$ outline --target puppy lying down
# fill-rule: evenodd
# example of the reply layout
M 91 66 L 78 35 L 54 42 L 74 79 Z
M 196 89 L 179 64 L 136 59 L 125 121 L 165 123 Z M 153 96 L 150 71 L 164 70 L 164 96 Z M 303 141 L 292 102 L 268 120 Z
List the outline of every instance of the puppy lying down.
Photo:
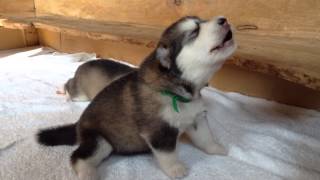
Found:
M 138 69 L 133 66 L 127 65 L 126 64 L 106 59 L 100 59 L 98 60 L 93 60 L 85 63 L 79 66 L 75 73 L 74 77 L 69 79 L 64 85 L 62 93 L 61 90 L 57 93 L 66 94 L 69 99 L 73 101 L 91 101 L 101 90 L 112 82 L 129 73 Z
M 178 138 L 184 132 L 188 135 L 195 146 L 207 153 L 224 153 L 223 148 L 213 140 L 205 114 L 205 107 L 199 92 L 208 82 L 212 76 L 222 65 L 229 56 L 235 51 L 236 47 L 230 26 L 224 17 L 216 17 L 209 20 L 203 20 L 197 17 L 184 17 L 171 25 L 164 31 L 155 50 L 144 60 L 139 69 L 131 70 L 123 76 L 102 89 L 96 96 L 85 94 L 89 98 L 94 97 L 79 119 L 77 123 L 40 131 L 38 135 L 39 143 L 50 146 L 63 145 L 78 145 L 77 149 L 71 155 L 71 165 L 80 179 L 98 179 L 96 168 L 100 162 L 112 153 L 128 155 L 140 153 L 152 152 L 162 171 L 171 178 L 177 178 L 186 176 L 188 171 L 185 165 L 178 160 L 176 149 Z M 104 80 L 104 86 L 109 83 Z M 92 73 L 98 73 L 95 69 Z M 67 88 L 69 93 L 73 91 Z

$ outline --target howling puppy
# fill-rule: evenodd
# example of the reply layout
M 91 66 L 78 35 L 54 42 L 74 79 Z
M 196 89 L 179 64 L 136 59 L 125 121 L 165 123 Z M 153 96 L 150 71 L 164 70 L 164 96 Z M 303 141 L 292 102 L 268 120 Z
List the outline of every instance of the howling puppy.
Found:
M 178 138 L 184 131 L 189 136 L 194 145 L 207 153 L 223 153 L 223 148 L 218 144 L 214 142 L 206 120 L 204 103 L 200 95 L 200 91 L 208 82 L 212 76 L 222 65 L 227 58 L 235 51 L 236 47 L 230 26 L 224 17 L 217 17 L 208 21 L 202 20 L 197 17 L 184 17 L 173 24 L 164 31 L 156 48 L 144 61 L 138 70 L 130 73 L 115 81 L 105 88 L 96 96 L 85 110 L 77 123 L 42 131 L 37 135 L 40 143 L 48 146 L 63 145 L 80 145 L 71 155 L 71 165 L 81 180 L 97 179 L 96 166 L 112 153 L 125 154 L 129 155 L 139 153 L 152 152 L 163 172 L 172 178 L 179 178 L 187 175 L 187 168 L 178 160 L 176 149 Z

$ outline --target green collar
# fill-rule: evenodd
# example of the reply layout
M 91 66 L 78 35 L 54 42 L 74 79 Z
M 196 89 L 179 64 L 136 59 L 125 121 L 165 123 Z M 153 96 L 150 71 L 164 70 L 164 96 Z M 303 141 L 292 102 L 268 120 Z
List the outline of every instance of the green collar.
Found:
M 176 94 L 168 90 L 164 90 L 160 91 L 161 94 L 165 96 L 168 96 L 172 98 L 172 106 L 175 112 L 176 111 L 178 114 L 179 112 L 179 110 L 177 101 L 184 103 L 192 102 L 191 101 L 191 100 L 184 97 Z

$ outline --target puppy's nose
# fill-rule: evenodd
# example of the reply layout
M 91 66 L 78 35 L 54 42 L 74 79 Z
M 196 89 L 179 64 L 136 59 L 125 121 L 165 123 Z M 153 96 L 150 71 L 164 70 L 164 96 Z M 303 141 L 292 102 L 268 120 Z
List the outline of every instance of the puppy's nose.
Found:
M 217 19 L 217 23 L 220 25 L 224 25 L 227 21 L 227 19 L 223 17 L 221 17 Z

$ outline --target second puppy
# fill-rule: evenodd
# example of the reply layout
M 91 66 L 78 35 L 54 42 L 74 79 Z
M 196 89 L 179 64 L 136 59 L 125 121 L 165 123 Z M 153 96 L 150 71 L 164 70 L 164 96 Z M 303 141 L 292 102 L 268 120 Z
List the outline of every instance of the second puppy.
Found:
M 126 64 L 107 59 L 101 59 L 89 61 L 79 66 L 75 73 L 74 77 L 69 79 L 64 85 L 63 90 L 58 92 L 67 95 L 67 98 L 73 101 L 90 101 L 105 87 L 114 81 L 128 74 L 129 73 L 137 70 L 137 68 L 133 66 L 127 65 Z

